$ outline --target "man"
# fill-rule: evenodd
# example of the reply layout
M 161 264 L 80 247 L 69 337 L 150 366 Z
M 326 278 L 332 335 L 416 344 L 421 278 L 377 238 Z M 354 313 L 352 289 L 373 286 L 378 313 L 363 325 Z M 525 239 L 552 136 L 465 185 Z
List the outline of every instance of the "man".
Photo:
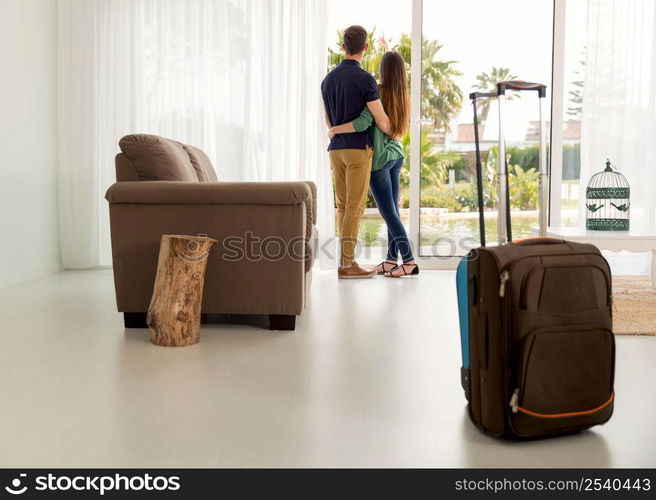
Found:
M 373 152 L 370 131 L 358 132 L 333 136 L 328 148 L 335 185 L 338 230 L 340 239 L 340 265 L 338 271 L 338 278 L 343 279 L 369 278 L 375 275 L 375 271 L 365 270 L 355 262 L 355 252 L 358 236 L 360 220 L 363 214 L 368 190 Z M 360 26 L 351 26 L 345 30 L 342 48 L 345 53 L 345 59 L 324 78 L 321 88 L 326 114 L 326 122 L 328 127 L 349 122 L 358 117 L 366 105 L 374 117 L 377 126 L 384 132 L 389 132 L 389 119 L 383 109 L 375 79 L 359 65 L 368 47 L 366 30 Z

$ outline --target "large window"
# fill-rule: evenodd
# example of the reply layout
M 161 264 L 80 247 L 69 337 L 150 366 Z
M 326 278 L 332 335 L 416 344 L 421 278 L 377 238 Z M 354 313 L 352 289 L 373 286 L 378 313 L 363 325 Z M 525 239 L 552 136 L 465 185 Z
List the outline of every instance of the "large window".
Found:
M 559 225 L 574 225 L 578 223 L 581 167 L 581 131 L 587 11 L 587 1 L 535 0 L 530 2 L 467 0 L 456 2 L 441 0 L 368 1 L 331 0 L 329 28 L 334 37 L 329 58 L 334 64 L 338 45 L 338 30 L 352 24 L 362 24 L 373 33 L 365 67 L 377 76 L 377 60 L 381 53 L 379 38 L 383 34 L 393 48 L 401 49 L 407 59 L 409 75 L 422 83 L 413 87 L 413 110 L 412 133 L 403 138 L 407 156 L 402 177 L 401 212 L 419 256 L 426 258 L 432 267 L 443 267 L 448 260 L 433 258 L 462 255 L 480 243 L 476 181 L 473 112 L 469 94 L 473 91 L 492 91 L 499 80 L 516 79 L 545 83 L 549 88 L 544 106 L 548 148 L 552 128 L 558 137 L 557 203 L 551 200 Z M 520 238 L 536 234 L 538 226 L 539 180 L 538 163 L 539 145 L 538 126 L 540 113 L 536 93 L 509 94 L 503 110 L 503 120 L 509 176 L 513 237 Z M 488 244 L 497 241 L 497 193 L 499 113 L 496 99 L 479 101 L 478 109 L 483 168 L 484 206 Z M 376 249 L 368 255 L 375 259 L 386 238 L 385 226 L 370 197 L 361 227 L 360 240 L 363 248 Z M 561 111 L 552 110 L 559 127 L 552 127 L 550 121 L 553 64 L 552 53 L 561 49 L 553 44 L 554 26 L 561 22 L 559 39 L 565 58 L 558 79 Z M 567 10 L 567 24 L 562 24 L 565 16 L 553 18 L 559 7 Z M 411 54 L 421 46 L 421 55 Z
M 457 259 L 434 259 L 461 255 L 479 243 L 478 200 L 476 191 L 473 113 L 468 96 L 472 90 L 491 91 L 499 80 L 516 79 L 545 83 L 549 88 L 545 104 L 550 174 L 550 226 L 584 226 L 586 210 L 584 201 L 585 187 L 592 174 L 604 168 L 607 157 L 625 174 L 631 185 L 632 230 L 640 226 L 653 227 L 656 216 L 653 188 L 641 180 L 652 178 L 654 121 L 653 102 L 653 59 L 656 25 L 654 3 L 640 0 L 533 0 L 529 2 L 474 0 L 407 0 L 399 2 L 332 0 L 332 17 L 335 28 L 358 22 L 376 30 L 376 36 L 383 33 L 393 40 L 392 46 L 402 41 L 409 43 L 413 115 L 410 138 L 403 139 L 409 154 L 405 166 L 401 199 L 403 218 L 409 222 L 409 234 L 424 265 L 450 268 Z M 514 238 L 536 235 L 538 223 L 538 105 L 534 94 L 511 95 L 503 111 L 509 170 L 511 212 Z M 487 241 L 492 244 L 497 238 L 498 107 L 496 99 L 479 103 Z M 384 224 L 371 205 L 362 224 L 362 242 L 366 245 L 381 245 L 385 238 Z
M 462 254 L 479 243 L 478 207 L 475 174 L 473 115 L 468 95 L 472 90 L 490 90 L 499 81 L 513 78 L 550 83 L 553 0 L 519 3 L 507 0 L 491 3 L 485 0 L 464 0 L 460 2 L 434 0 L 423 2 L 422 21 L 420 166 L 419 229 L 422 256 Z M 533 94 L 511 97 L 504 117 L 509 165 L 514 233 L 518 236 L 530 235 L 537 223 L 538 181 L 537 165 L 538 139 L 536 132 L 538 106 Z M 412 0 L 355 2 L 344 0 L 332 0 L 330 12 L 330 29 L 334 34 L 333 51 L 338 52 L 338 30 L 351 24 L 364 24 L 373 34 L 371 40 L 372 47 L 365 60 L 365 67 L 377 76 L 377 63 L 382 49 L 378 38 L 384 35 L 393 47 L 400 48 L 407 57 L 410 70 L 411 18 Z M 488 240 L 496 240 L 496 190 L 498 119 L 496 101 L 481 101 L 479 109 Z M 386 238 L 385 227 L 370 197 L 361 227 L 362 246 L 380 246 Z M 403 141 L 408 154 L 402 178 L 401 211 L 406 222 L 410 211 L 410 134 Z M 329 65 L 338 61 L 336 54 L 330 54 Z
M 422 66 L 421 127 L 420 224 L 421 252 L 423 256 L 463 255 L 471 247 L 480 245 L 475 165 L 473 111 L 469 95 L 473 91 L 493 91 L 499 81 L 514 79 L 542 82 L 550 86 L 551 66 L 553 0 L 538 0 L 529 2 L 472 0 L 458 2 L 424 1 L 422 29 L 423 41 Z M 503 119 L 509 175 L 511 208 L 514 238 L 531 235 L 538 224 L 538 135 L 539 111 L 536 93 L 509 94 L 503 110 Z M 497 240 L 498 111 L 496 99 L 479 100 L 478 111 L 482 154 L 486 229 L 486 238 L 490 243 Z

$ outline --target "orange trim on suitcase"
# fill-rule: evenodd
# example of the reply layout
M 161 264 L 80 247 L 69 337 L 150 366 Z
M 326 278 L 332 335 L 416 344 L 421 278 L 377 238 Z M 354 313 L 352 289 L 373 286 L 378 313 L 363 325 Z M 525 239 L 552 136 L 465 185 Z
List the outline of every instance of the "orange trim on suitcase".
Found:
M 539 418 L 561 418 L 588 415 L 598 412 L 605 408 L 613 402 L 614 398 L 614 391 L 607 401 L 601 405 L 597 407 L 590 410 L 581 411 L 568 413 L 550 414 L 543 414 L 531 411 L 521 407 L 517 405 L 517 410 L 528 415 Z

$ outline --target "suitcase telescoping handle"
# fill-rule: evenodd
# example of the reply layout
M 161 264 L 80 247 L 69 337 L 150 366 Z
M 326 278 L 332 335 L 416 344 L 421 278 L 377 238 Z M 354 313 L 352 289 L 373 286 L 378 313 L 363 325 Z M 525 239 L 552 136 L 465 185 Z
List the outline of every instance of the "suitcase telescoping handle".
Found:
M 505 152 L 505 141 L 503 132 L 502 111 L 502 103 L 505 99 L 505 90 L 528 91 L 537 91 L 539 100 L 539 196 L 539 233 L 541 237 L 546 236 L 547 224 L 548 186 L 546 158 L 546 143 L 544 117 L 543 100 L 546 96 L 546 85 L 542 84 L 520 81 L 504 81 L 497 84 L 496 92 L 472 92 L 469 96 L 472 101 L 474 116 L 474 129 L 476 156 L 476 166 L 480 235 L 481 246 L 486 246 L 485 232 L 482 169 L 480 150 L 477 109 L 477 100 L 481 98 L 497 97 L 499 106 L 499 175 L 498 198 L 498 239 L 500 244 L 512 241 L 508 177 L 508 169 Z
M 525 91 L 536 91 L 538 95 L 539 113 L 539 234 L 542 238 L 547 235 L 548 179 L 546 160 L 546 127 L 544 122 L 545 116 L 543 107 L 546 94 L 546 85 L 538 83 L 527 82 L 518 80 L 497 82 L 497 87 L 499 122 L 499 197 L 498 201 L 499 209 L 498 232 L 499 244 L 512 242 L 512 236 L 509 194 L 508 169 L 505 151 L 505 142 L 502 117 L 506 90 Z
M 472 101 L 474 117 L 474 129 L 476 160 L 477 194 L 479 213 L 479 225 L 481 246 L 485 247 L 486 245 L 484 210 L 483 182 L 482 177 L 482 166 L 480 150 L 480 143 L 478 122 L 477 109 L 477 99 L 482 98 L 488 98 L 497 96 L 496 92 L 472 92 L 469 97 Z
M 546 85 L 538 83 L 527 82 L 518 80 L 511 81 L 505 81 L 497 83 L 497 95 L 505 95 L 505 90 L 528 91 L 537 91 L 539 98 L 546 98 Z
M 531 237 L 513 241 L 513 244 L 525 246 L 538 245 L 565 244 L 566 244 L 566 241 L 562 239 L 549 237 Z

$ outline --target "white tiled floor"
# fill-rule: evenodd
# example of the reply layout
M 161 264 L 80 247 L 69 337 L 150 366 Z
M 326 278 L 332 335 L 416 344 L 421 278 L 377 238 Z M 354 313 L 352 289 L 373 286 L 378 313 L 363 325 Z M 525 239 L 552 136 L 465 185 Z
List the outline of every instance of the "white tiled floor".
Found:
M 656 466 L 656 337 L 617 337 L 616 412 L 608 424 L 574 436 L 531 442 L 506 442 L 483 435 L 468 421 L 459 380 L 460 353 L 452 272 L 425 272 L 416 279 L 337 281 L 332 273 L 316 273 L 310 307 L 299 320 L 296 332 L 287 333 L 234 325 L 204 327 L 200 345 L 177 349 L 151 346 L 145 330 L 125 330 L 115 307 L 111 271 L 69 271 L 0 291 L 0 416 L 0 467 L 135 467 L 296 466 L 651 467 Z

